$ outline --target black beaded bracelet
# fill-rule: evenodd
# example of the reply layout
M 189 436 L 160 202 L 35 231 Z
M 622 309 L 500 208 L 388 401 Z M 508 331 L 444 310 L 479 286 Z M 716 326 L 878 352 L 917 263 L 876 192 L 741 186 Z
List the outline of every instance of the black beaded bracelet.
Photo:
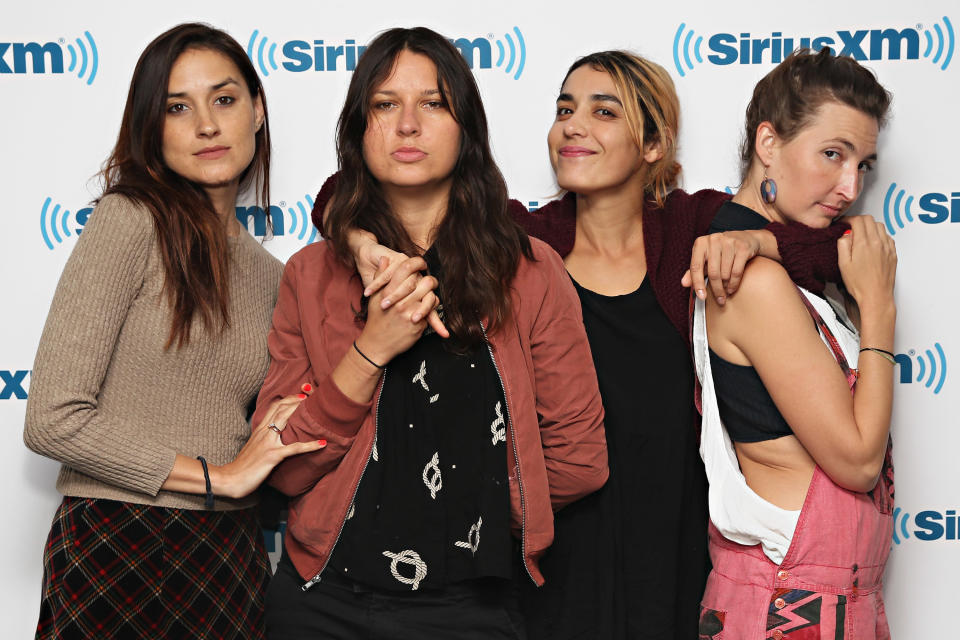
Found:
M 201 461 L 204 476 L 206 492 L 205 499 L 205 508 L 211 511 L 214 507 L 214 496 L 212 489 L 208 466 L 207 462 L 203 456 L 197 456 L 197 460 Z
M 379 369 L 383 369 L 385 367 L 376 363 L 364 354 L 358 347 L 356 341 L 353 342 L 353 347 L 359 355 L 369 363 L 375 367 Z

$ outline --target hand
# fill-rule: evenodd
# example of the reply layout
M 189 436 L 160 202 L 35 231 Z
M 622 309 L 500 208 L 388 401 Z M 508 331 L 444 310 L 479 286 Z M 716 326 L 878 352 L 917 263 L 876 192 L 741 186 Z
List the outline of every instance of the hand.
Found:
M 233 461 L 219 467 L 210 466 L 210 475 L 213 492 L 218 495 L 234 498 L 244 497 L 256 490 L 277 464 L 287 457 L 319 450 L 326 446 L 326 440 L 303 442 L 296 442 L 286 445 L 282 443 L 279 431 L 283 430 L 289 417 L 312 390 L 313 386 L 306 384 L 302 387 L 304 393 L 283 398 L 272 403 L 260 424 L 253 428 L 251 436 Z M 274 430 L 271 425 L 275 426 L 279 430 Z
M 862 311 L 871 305 L 892 305 L 897 262 L 895 242 L 888 233 L 883 223 L 875 221 L 871 216 L 852 216 L 846 219 L 852 227 L 838 241 L 838 255 L 841 274 L 846 289 L 858 304 Z
M 691 255 L 690 267 L 682 277 L 681 284 L 685 287 L 693 287 L 697 297 L 702 300 L 706 298 L 704 274 L 709 278 L 710 290 L 719 305 L 724 305 L 727 295 L 732 295 L 739 287 L 746 263 L 761 252 L 761 233 L 770 233 L 762 231 L 728 231 L 700 237 L 695 241 Z
M 357 347 L 365 355 L 382 367 L 398 354 L 404 352 L 418 340 L 427 326 L 426 316 L 440 303 L 433 290 L 439 285 L 434 276 L 418 276 L 412 291 L 398 300 L 385 304 L 385 294 L 382 290 L 375 293 L 370 299 L 367 311 L 367 320 L 362 333 L 357 340 Z M 410 271 L 418 271 L 427 266 L 421 257 L 407 259 L 396 272 L 405 280 L 412 275 Z M 381 270 L 386 268 L 385 261 L 382 261 Z
M 370 232 L 358 229 L 351 229 L 347 234 L 348 247 L 354 259 L 357 270 L 365 287 L 364 295 L 369 296 L 388 282 L 396 268 L 407 256 L 379 244 L 377 238 Z M 385 258 L 389 265 L 381 279 L 374 283 L 375 276 L 379 269 L 381 260 Z

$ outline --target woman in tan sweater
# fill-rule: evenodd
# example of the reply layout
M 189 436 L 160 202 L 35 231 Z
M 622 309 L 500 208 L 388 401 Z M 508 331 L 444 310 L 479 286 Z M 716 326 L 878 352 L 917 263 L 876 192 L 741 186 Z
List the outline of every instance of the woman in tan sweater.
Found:
M 323 447 L 323 441 L 283 446 L 278 433 L 305 393 L 277 401 L 252 433 L 245 416 L 269 366 L 266 338 L 282 267 L 234 218 L 235 201 L 241 188 L 253 187 L 264 204 L 268 203 L 269 133 L 262 85 L 241 47 L 228 34 L 197 23 L 173 27 L 148 45 L 135 69 L 116 146 L 103 169 L 105 192 L 71 255 L 55 293 L 34 366 L 24 437 L 30 449 L 63 463 L 56 487 L 65 497 L 54 518 L 44 555 L 44 584 L 37 638 L 133 638 L 262 637 L 263 589 L 270 573 L 251 494 L 282 458 Z

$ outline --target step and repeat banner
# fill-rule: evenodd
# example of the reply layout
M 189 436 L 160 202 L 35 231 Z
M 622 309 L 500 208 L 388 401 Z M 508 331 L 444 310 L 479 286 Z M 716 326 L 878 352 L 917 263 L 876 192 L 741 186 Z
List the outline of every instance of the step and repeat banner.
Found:
M 960 173 L 958 169 L 960 78 L 960 8 L 954 0 L 924 0 L 908 3 L 810 1 L 772 6 L 743 1 L 670 3 L 611 2 L 595 4 L 562 0 L 542 5 L 491 0 L 483 4 L 370 0 L 364 5 L 349 2 L 193 3 L 188 9 L 164 3 L 56 2 L 6 5 L 0 29 L 0 176 L 4 203 L 0 209 L 3 324 L 0 342 L 0 478 L 7 499 L 0 543 L 6 559 L 0 582 L 0 613 L 6 638 L 31 637 L 40 599 L 42 547 L 59 497 L 54 488 L 57 464 L 28 452 L 22 442 L 22 425 L 34 354 L 52 294 L 65 261 L 92 211 L 90 201 L 99 194 L 96 174 L 115 141 L 132 69 L 145 44 L 176 23 L 200 20 L 227 30 L 243 45 L 264 80 L 274 142 L 271 211 L 274 235 L 264 245 L 282 260 L 319 237 L 308 219 L 314 193 L 335 168 L 334 127 L 350 76 L 366 42 L 388 27 L 426 25 L 451 38 L 475 71 L 492 122 L 492 144 L 513 196 L 535 207 L 557 191 L 546 155 L 546 138 L 561 80 L 571 61 L 594 50 L 628 48 L 663 64 L 673 76 L 682 102 L 681 149 L 684 188 L 736 189 L 743 113 L 755 82 L 795 46 L 830 47 L 869 66 L 894 96 L 892 119 L 880 138 L 878 163 L 855 210 L 880 219 L 897 240 L 899 256 L 896 394 L 893 431 L 897 471 L 896 529 L 886 583 L 887 608 L 896 638 L 955 637 L 949 611 L 958 604 L 960 480 L 957 383 L 952 360 L 960 356 L 955 319 L 960 311 L 952 268 L 960 234 Z M 240 205 L 236 214 L 257 237 L 267 232 L 263 210 Z M 276 554 L 281 532 L 266 532 L 268 547 Z M 657 513 L 649 513 L 649 527 L 658 527 Z

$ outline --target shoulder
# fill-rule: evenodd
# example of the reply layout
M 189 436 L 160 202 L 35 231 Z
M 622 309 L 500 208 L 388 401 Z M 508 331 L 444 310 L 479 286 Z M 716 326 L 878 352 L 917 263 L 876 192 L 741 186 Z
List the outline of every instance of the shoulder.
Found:
M 729 297 L 726 305 L 732 310 L 741 310 L 748 309 L 752 311 L 774 308 L 779 308 L 799 301 L 797 288 L 781 264 L 765 257 L 759 256 L 749 261 L 745 268 L 740 287 L 735 294 Z
M 101 234 L 112 234 L 129 236 L 152 237 L 155 233 L 155 227 L 152 214 L 146 206 L 124 195 L 116 194 L 109 194 L 102 197 L 96 205 L 90 216 L 81 236 L 91 231 Z
M 355 270 L 346 266 L 337 257 L 329 241 L 323 240 L 306 246 L 295 253 L 288 260 L 284 268 L 284 278 L 293 277 L 308 282 L 314 282 L 318 286 L 325 286 L 332 281 L 349 279 Z

